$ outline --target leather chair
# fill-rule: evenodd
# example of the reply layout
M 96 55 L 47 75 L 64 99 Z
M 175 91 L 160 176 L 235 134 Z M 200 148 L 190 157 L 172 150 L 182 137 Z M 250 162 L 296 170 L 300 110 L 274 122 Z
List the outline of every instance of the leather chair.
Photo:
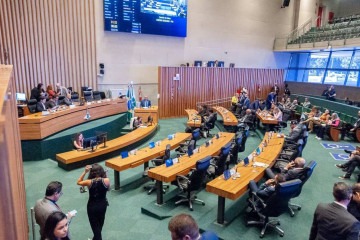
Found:
M 235 139 L 232 145 L 230 153 L 230 163 L 235 164 L 239 163 L 238 162 L 238 153 L 240 152 L 244 152 L 245 150 L 245 146 L 247 139 L 248 135 L 248 131 L 246 131 L 242 133 L 237 134 Z
M 93 91 L 93 98 L 96 102 L 97 101 L 101 100 L 101 96 L 99 91 Z
M 298 197 L 300 194 L 303 186 L 311 176 L 317 164 L 315 161 L 310 161 L 304 168 L 304 173 L 300 179 L 302 181 L 301 186 L 299 190 L 292 198 Z M 290 216 L 292 217 L 295 215 L 294 210 L 294 209 L 299 210 L 301 210 L 301 205 L 296 204 L 289 202 L 289 206 Z
M 27 106 L 30 113 L 34 113 L 36 112 L 36 108 L 37 100 L 35 99 L 29 99 L 27 103 Z
M 207 173 L 209 177 L 209 178 L 213 179 L 217 176 L 220 176 L 225 170 L 229 168 L 229 162 L 228 157 L 230 153 L 231 147 L 231 143 L 228 143 L 228 144 L 221 148 L 219 156 L 217 156 L 213 157 L 213 158 L 208 169 Z
M 83 94 L 84 98 L 86 102 L 91 102 L 93 99 L 92 95 L 92 91 L 84 91 Z
M 72 93 L 71 96 L 71 101 L 74 102 L 79 102 L 79 94 L 77 93 Z
M 217 120 L 217 113 L 214 112 L 213 115 L 210 120 L 205 122 L 202 130 L 206 132 L 206 136 L 205 134 L 203 134 L 205 138 L 214 136 L 211 133 L 210 135 L 210 130 L 213 129 L 214 129 L 216 120 Z
M 200 190 L 203 185 L 206 175 L 207 170 L 210 165 L 210 160 L 213 158 L 210 156 L 208 156 L 196 162 L 196 168 L 191 171 L 187 176 L 178 175 L 176 179 L 176 184 L 185 195 L 181 195 L 182 199 L 178 201 L 175 203 L 176 205 L 181 203 L 184 202 L 188 203 L 189 207 L 190 210 L 193 211 L 193 208 L 192 203 L 195 202 L 202 203 L 200 204 L 205 205 L 204 201 L 201 200 L 196 197 L 196 195 L 192 192 Z
M 143 176 L 148 176 L 148 170 L 155 167 L 159 166 L 165 163 L 165 161 L 171 158 L 171 154 L 170 156 L 171 150 L 171 145 L 169 144 L 167 144 L 165 150 L 164 155 L 162 158 L 158 158 L 151 160 L 151 162 L 153 166 L 146 169 L 144 172 Z M 144 189 L 148 190 L 148 195 L 152 193 L 152 192 L 156 190 L 156 184 L 153 183 L 146 186 L 144 186 Z M 163 191 L 165 194 L 165 188 L 169 188 L 169 185 L 163 185 Z
M 277 219 L 269 219 L 272 217 L 277 217 L 284 213 L 288 211 L 289 201 L 294 195 L 300 191 L 302 180 L 297 179 L 280 183 L 277 186 L 274 194 L 269 197 L 266 201 L 262 200 L 259 196 L 257 196 L 256 192 L 252 192 L 250 198 L 248 199 L 249 205 L 251 209 L 250 213 L 253 215 L 255 214 L 260 219 L 255 221 L 247 221 L 247 226 L 255 225 L 263 227 L 260 233 L 260 239 L 264 236 L 265 232 L 268 227 L 272 227 L 278 232 L 281 237 L 284 236 L 284 232 L 279 226 L 281 222 Z

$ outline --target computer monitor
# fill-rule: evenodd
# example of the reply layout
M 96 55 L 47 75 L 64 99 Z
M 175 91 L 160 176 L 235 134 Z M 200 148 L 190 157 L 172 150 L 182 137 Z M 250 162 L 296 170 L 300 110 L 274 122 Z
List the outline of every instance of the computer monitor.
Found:
M 25 93 L 16 93 L 16 99 L 19 103 L 22 102 L 26 102 L 27 98 L 26 100 L 26 96 Z
M 202 61 L 198 60 L 197 59 L 194 63 L 194 66 L 197 67 L 201 67 L 202 65 Z
M 93 149 L 97 147 L 97 137 L 95 136 L 92 137 L 84 138 L 83 143 L 83 148 L 91 148 L 92 152 L 93 151 L 95 150 Z
M 106 146 L 107 136 L 107 132 L 95 132 L 97 139 L 97 144 L 99 145 L 103 143 L 104 144 L 103 147 L 104 149 Z

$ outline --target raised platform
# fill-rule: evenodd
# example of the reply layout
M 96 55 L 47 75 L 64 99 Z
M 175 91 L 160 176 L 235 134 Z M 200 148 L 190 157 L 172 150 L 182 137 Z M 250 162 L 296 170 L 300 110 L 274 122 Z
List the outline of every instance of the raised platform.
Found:
M 69 151 L 73 148 L 73 138 L 76 132 L 82 132 L 85 137 L 88 137 L 94 135 L 95 131 L 104 131 L 108 132 L 108 139 L 110 140 L 118 137 L 125 134 L 131 130 L 129 129 L 124 129 L 127 123 L 127 117 L 126 113 L 124 113 L 84 123 L 75 127 L 70 128 L 59 133 L 53 135 L 42 140 L 21 140 L 22 152 L 22 156 L 24 161 L 42 160 L 47 158 L 56 159 L 56 154 L 59 153 Z

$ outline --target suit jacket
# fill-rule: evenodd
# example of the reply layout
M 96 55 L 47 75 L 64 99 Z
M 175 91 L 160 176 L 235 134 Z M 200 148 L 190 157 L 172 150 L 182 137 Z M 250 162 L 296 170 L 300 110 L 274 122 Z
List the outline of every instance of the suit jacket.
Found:
M 49 215 L 53 212 L 57 211 L 61 211 L 61 209 L 55 204 L 51 201 L 45 198 L 44 198 L 37 201 L 34 208 L 35 214 L 35 218 L 36 222 L 40 227 L 40 235 L 43 236 L 44 236 L 44 231 L 45 223 Z
M 293 168 L 295 167 L 291 168 L 287 170 L 286 170 L 283 168 L 281 168 L 281 173 L 283 173 L 285 177 L 286 181 L 288 181 L 296 179 L 301 179 L 302 175 L 303 177 L 304 172 L 304 168 Z
M 345 209 L 345 208 L 334 202 L 326 204 L 324 203 L 319 203 L 315 211 L 312 225 L 309 240 L 358 240 L 359 236 L 360 226 L 360 222 Z
M 151 101 L 149 100 L 144 100 L 146 99 L 142 100 L 140 106 L 143 107 L 151 107 Z
M 36 108 L 37 112 L 40 112 L 48 110 L 46 108 L 46 103 L 43 104 L 42 102 L 38 102 L 36 105 Z
M 359 128 L 360 126 L 360 118 L 357 118 L 359 119 L 355 122 L 354 126 L 355 130 Z

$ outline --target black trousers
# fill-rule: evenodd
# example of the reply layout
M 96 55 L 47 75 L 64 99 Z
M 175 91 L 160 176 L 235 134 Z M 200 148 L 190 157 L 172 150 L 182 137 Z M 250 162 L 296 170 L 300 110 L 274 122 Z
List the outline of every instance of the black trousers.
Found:
M 107 210 L 108 203 L 106 199 L 103 200 L 98 202 L 90 201 L 88 202 L 87 207 L 88 218 L 94 235 L 92 240 L 102 240 L 102 236 L 101 234 L 104 223 L 106 210 Z
M 358 155 L 354 155 L 353 157 L 348 160 L 345 164 L 342 165 L 347 168 L 346 176 L 349 177 L 350 177 L 353 172 L 357 166 L 360 166 L 360 156 Z

